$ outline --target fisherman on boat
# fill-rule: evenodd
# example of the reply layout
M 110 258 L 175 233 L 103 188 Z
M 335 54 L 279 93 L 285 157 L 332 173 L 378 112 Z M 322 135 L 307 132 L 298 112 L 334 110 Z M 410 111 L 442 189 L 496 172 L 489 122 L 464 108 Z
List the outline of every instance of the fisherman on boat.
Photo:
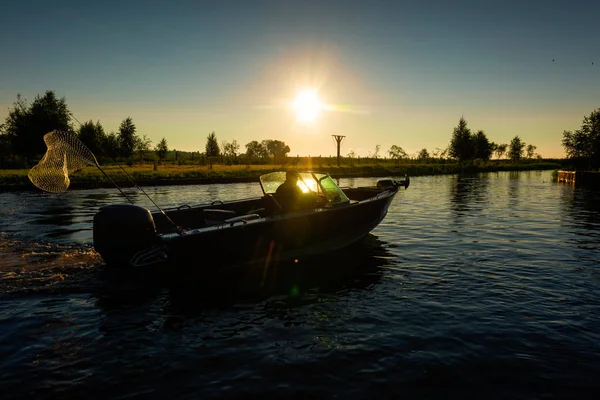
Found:
M 314 209 L 322 202 L 321 198 L 313 192 L 309 190 L 305 193 L 298 184 L 300 178 L 298 172 L 294 170 L 290 170 L 286 172 L 286 179 L 277 189 L 275 195 L 286 212 L 296 211 L 306 209 Z

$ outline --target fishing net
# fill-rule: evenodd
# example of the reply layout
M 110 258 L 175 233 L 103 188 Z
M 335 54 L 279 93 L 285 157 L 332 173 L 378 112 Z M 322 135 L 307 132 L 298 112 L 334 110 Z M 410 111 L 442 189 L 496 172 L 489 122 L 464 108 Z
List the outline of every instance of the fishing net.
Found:
M 97 160 L 91 151 L 79 140 L 75 134 L 64 131 L 53 131 L 44 135 L 44 141 L 47 147 L 47 151 L 41 161 L 29 171 L 28 176 L 31 182 L 37 187 L 45 191 L 57 193 L 63 192 L 67 190 L 70 184 L 69 175 L 81 169 L 87 165 L 98 166 Z
M 63 131 L 53 131 L 44 135 L 44 141 L 48 149 L 40 162 L 29 171 L 28 176 L 31 182 L 37 187 L 45 191 L 57 193 L 65 192 L 68 188 L 70 184 L 69 174 L 75 173 L 87 165 L 95 166 L 102 172 L 105 177 L 111 181 L 128 201 L 133 204 L 132 199 L 127 196 L 121 189 L 106 173 L 99 165 L 94 155 L 78 138 L 74 133 Z M 176 229 L 179 234 L 183 234 L 183 230 L 173 222 L 169 216 L 161 209 L 143 189 L 135 185 L 159 210 Z M 121 169 L 127 176 L 131 182 L 135 184 L 127 172 L 121 166 Z M 142 262 L 146 262 L 145 258 Z

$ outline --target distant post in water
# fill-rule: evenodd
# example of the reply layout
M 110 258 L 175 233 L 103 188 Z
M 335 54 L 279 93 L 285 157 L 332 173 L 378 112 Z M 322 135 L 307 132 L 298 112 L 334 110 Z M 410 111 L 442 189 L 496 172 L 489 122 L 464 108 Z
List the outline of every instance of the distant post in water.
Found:
M 339 135 L 332 135 L 335 140 L 336 140 L 337 146 L 337 164 L 339 168 L 340 166 L 340 148 L 342 140 L 346 137 L 345 136 Z

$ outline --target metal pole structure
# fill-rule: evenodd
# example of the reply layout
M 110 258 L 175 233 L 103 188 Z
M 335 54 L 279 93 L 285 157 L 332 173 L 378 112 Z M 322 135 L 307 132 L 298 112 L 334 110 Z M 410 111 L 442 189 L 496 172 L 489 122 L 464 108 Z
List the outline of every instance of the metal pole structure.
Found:
M 336 141 L 337 145 L 337 164 L 339 168 L 340 166 L 340 146 L 342 141 L 345 136 L 337 135 L 332 135 Z

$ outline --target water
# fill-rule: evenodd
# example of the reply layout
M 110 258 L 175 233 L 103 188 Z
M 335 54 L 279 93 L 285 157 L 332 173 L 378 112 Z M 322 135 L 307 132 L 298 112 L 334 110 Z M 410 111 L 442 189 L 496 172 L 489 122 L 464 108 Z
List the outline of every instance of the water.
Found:
M 466 176 L 413 177 L 410 188 L 397 194 L 385 220 L 361 246 L 343 260 L 326 259 L 319 265 L 296 269 L 260 290 L 241 291 L 233 276 L 230 282 L 185 282 L 159 277 L 107 273 L 91 245 L 91 220 L 99 206 L 121 200 L 116 190 L 71 191 L 61 195 L 26 193 L 1 193 L 0 198 L 0 389 L 3 398 L 245 398 L 251 396 L 286 398 L 364 398 L 368 397 L 471 398 L 596 398 L 600 382 L 600 193 L 552 183 L 550 172 L 537 171 Z M 259 195 L 260 189 L 254 184 L 147 188 L 158 204 L 169 206 Z M 340 185 L 372 184 L 376 179 L 341 179 Z M 140 204 L 150 206 L 149 201 L 129 190 Z

